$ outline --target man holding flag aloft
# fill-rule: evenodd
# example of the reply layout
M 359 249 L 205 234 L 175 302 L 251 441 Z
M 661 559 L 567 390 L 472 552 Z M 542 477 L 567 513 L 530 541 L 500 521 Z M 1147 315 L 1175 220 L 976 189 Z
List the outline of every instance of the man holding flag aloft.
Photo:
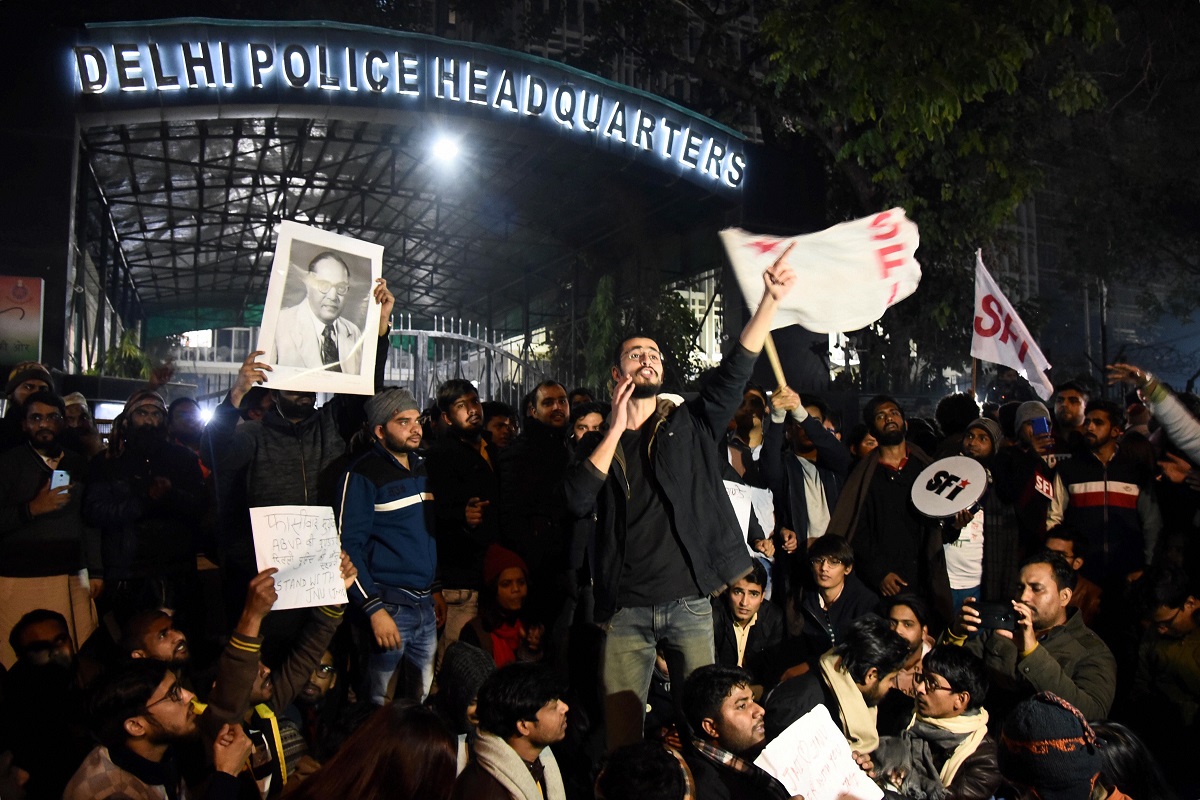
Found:
M 717 442 L 741 400 L 742 391 L 769 330 L 779 302 L 789 293 L 796 281 L 785 250 L 762 275 L 761 303 L 743 330 L 737 347 L 724 357 L 713 378 L 694 399 L 662 394 L 663 358 L 655 341 L 638 335 L 624 340 L 616 351 L 612 373 L 615 384 L 608 430 L 587 435 L 580 443 L 564 484 L 571 512 L 580 517 L 596 512 L 595 579 L 595 617 L 608 629 L 602 666 L 605 689 L 610 749 L 641 738 L 643 715 L 658 646 L 665 650 L 673 681 L 683 681 L 692 670 L 714 662 L 713 629 L 708 595 L 744 575 L 751 566 L 736 517 L 722 486 Z

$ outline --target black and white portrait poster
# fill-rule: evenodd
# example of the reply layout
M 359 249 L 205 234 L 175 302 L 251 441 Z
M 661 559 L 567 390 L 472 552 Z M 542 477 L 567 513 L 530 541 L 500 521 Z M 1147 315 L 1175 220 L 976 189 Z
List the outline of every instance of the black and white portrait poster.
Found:
M 279 228 L 257 350 L 265 351 L 262 359 L 274 367 L 267 380 L 268 388 L 300 391 L 372 395 L 380 306 L 372 301 L 373 282 L 382 274 L 382 246 L 285 220 Z

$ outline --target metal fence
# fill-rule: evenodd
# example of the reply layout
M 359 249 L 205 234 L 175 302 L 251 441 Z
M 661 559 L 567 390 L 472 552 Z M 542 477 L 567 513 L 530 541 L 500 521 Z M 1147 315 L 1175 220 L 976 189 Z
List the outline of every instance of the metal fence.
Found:
M 420 402 L 427 403 L 435 397 L 438 386 L 449 379 L 465 379 L 477 386 L 481 398 L 501 401 L 518 408 L 521 400 L 538 383 L 548 377 L 542 362 L 513 353 L 499 334 L 479 324 L 446 317 L 435 317 L 430 330 L 416 328 L 410 316 L 401 314 L 396 317 L 392 331 L 392 342 L 385 371 L 385 382 L 390 385 L 400 385 L 409 389 Z

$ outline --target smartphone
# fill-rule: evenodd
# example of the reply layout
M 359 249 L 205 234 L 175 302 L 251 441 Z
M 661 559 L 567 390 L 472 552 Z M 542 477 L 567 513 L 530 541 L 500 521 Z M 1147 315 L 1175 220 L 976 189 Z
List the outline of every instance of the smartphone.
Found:
M 1016 624 L 1016 613 L 1010 603 L 988 602 L 977 602 L 972 605 L 981 619 L 981 627 L 986 629 L 1014 631 Z
M 1037 417 L 1030 420 L 1033 435 L 1042 435 L 1049 434 L 1051 430 L 1050 421 L 1047 417 Z
M 54 489 L 70 484 L 70 476 L 68 472 L 55 469 L 57 470 L 53 470 L 50 482 L 50 488 Z

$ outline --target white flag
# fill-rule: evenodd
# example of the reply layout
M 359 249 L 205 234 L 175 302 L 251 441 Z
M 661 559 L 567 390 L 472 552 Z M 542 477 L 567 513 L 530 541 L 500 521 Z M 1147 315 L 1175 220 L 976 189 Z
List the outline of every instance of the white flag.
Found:
M 977 254 L 973 331 L 971 357 L 1011 367 L 1027 380 L 1042 399 L 1048 401 L 1055 389 L 1044 372 L 1051 367 L 1013 308 L 985 267 L 979 250 Z
M 795 244 L 785 262 L 797 273 L 797 287 L 782 301 L 772 327 L 777 328 L 798 324 L 815 333 L 855 331 L 877 321 L 889 307 L 915 292 L 921 277 L 920 266 L 913 256 L 920 242 L 917 226 L 906 218 L 903 208 L 895 208 L 870 217 L 842 223 L 817 233 L 787 238 L 755 235 L 734 227 L 720 233 L 743 295 L 753 310 L 763 295 L 762 273 L 777 260 L 790 244 Z

